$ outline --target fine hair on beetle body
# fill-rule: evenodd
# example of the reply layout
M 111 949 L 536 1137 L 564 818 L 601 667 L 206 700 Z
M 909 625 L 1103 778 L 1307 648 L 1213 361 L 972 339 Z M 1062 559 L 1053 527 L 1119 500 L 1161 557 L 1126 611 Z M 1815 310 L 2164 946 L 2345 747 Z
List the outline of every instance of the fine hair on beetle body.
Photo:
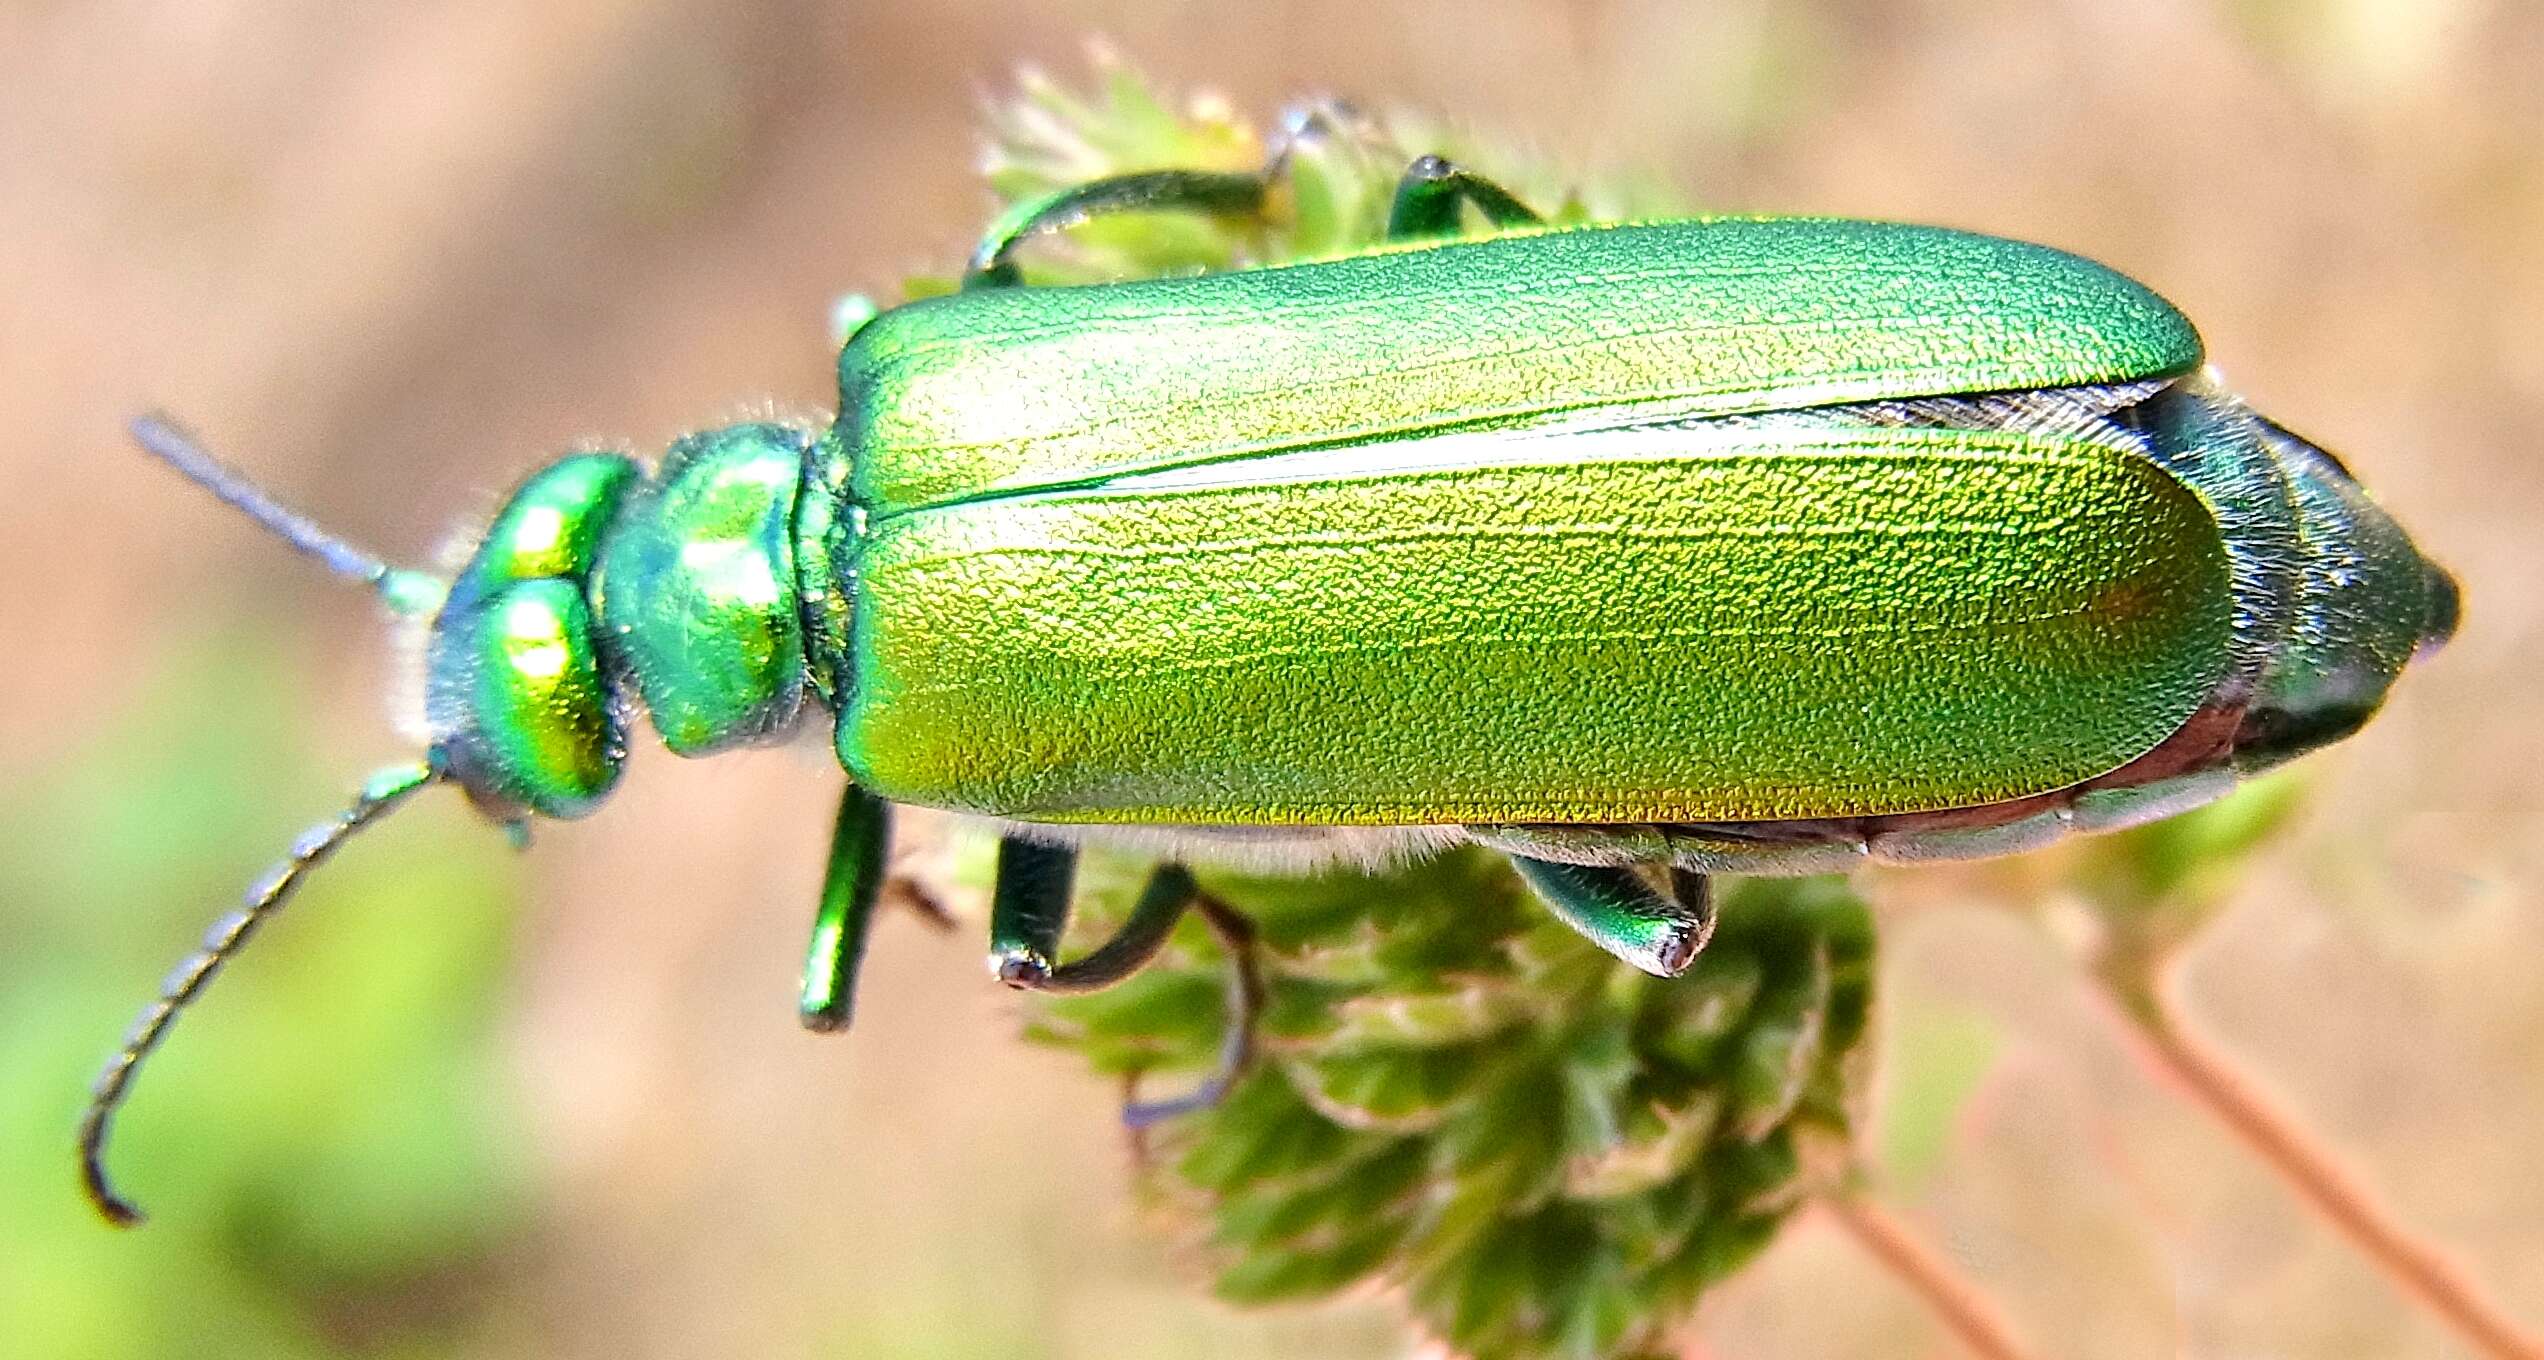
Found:
M 423 749 L 302 838 L 169 981 L 100 1078 L 79 1145 L 89 1195 L 117 1223 L 139 1219 L 104 1174 L 106 1133 L 138 1065 L 217 969 L 345 840 L 431 786 L 451 783 L 499 825 L 588 816 L 613 792 L 640 722 L 683 757 L 765 742 L 822 713 L 845 777 L 798 1004 L 808 1027 L 844 1028 L 902 803 L 987 819 L 1002 835 L 988 924 L 990 971 L 1019 989 L 1090 991 L 1134 973 L 1196 912 L 1229 954 L 1228 1030 L 1217 1067 L 1187 1094 L 1128 1105 L 1134 1126 L 1208 1106 L 1246 1072 L 1263 990 L 1249 922 L 1193 878 L 1195 861 L 1285 872 L 1381 866 L 1471 840 L 1502 852 L 1548 910 L 1624 963 L 1666 978 L 1687 969 L 1714 929 L 1712 878 L 1996 856 L 2177 813 L 2359 728 L 2407 665 L 2453 633 L 2457 590 L 2331 456 L 2232 396 L 2182 313 L 2143 285 L 2074 254 L 1969 232 L 1870 221 L 1758 217 L 1550 227 L 1514 193 L 1436 155 L 1406 165 L 1387 214 L 1387 248 L 1299 263 L 1065 288 L 1029 284 L 1019 252 L 1039 236 L 1114 213 L 1268 214 L 1286 166 L 1282 147 L 1262 171 L 1150 170 L 1063 188 L 1002 214 L 970 258 L 960 290 L 887 308 L 844 306 L 837 412 L 806 420 L 766 409 L 676 440 L 652 466 L 606 448 L 571 453 L 530 473 L 445 576 L 387 566 L 293 514 L 159 416 L 134 424 L 143 448 L 417 625 Z M 1118 931 L 1080 958 L 1061 959 L 1080 845 L 1098 839 L 1161 858 Z

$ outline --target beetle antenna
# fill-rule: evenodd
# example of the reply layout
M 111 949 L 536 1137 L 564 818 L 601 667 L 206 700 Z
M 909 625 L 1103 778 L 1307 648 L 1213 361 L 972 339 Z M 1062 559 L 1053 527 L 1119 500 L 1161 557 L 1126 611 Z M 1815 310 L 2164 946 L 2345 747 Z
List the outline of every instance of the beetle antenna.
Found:
M 132 419 L 128 430 L 143 449 L 335 575 L 356 579 L 370 587 L 395 614 L 418 617 L 436 610 L 447 591 L 447 584 L 427 573 L 397 568 L 327 532 L 309 519 L 282 505 L 249 478 L 214 458 L 191 435 L 164 414 L 153 412 Z
M 310 827 L 295 840 L 287 857 L 274 865 L 247 893 L 241 906 L 213 923 L 199 948 L 167 976 L 159 997 L 141 1012 L 122 1047 L 100 1073 L 81 1121 L 78 1140 L 84 1189 L 93 1206 L 112 1224 L 130 1227 L 143 1221 L 141 1210 L 112 1189 L 102 1163 L 112 1119 L 125 1097 L 140 1063 L 159 1045 L 174 1021 L 266 919 L 286 904 L 305 875 L 358 832 L 446 773 L 431 759 L 385 769 L 368 779 L 353 803 L 330 820 Z

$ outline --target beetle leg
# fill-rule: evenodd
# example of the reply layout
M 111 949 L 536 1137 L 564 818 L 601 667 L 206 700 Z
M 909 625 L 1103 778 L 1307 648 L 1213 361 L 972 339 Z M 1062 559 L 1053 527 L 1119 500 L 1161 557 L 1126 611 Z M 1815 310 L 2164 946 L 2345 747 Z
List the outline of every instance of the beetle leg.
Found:
M 1300 150 L 1339 136 L 1365 136 L 1362 117 L 1346 103 L 1331 99 L 1304 103 L 1286 114 L 1262 170 L 1250 173 L 1170 169 L 1109 176 L 1065 187 L 1013 205 L 995 220 L 970 257 L 961 285 L 965 289 L 1016 285 L 1020 280 L 1013 253 L 1032 238 L 1064 230 L 1095 218 L 1131 212 L 1183 212 L 1217 216 L 1260 215 L 1275 183 L 1290 172 L 1290 161 Z M 1497 228 L 1537 224 L 1542 217 L 1499 185 L 1433 154 L 1417 159 L 1400 180 L 1393 199 L 1388 235 L 1393 240 L 1454 233 L 1461 205 L 1472 202 Z
M 1476 175 L 1437 155 L 1423 155 L 1414 161 L 1399 180 L 1389 215 L 1386 235 L 1391 241 L 1453 235 L 1459 231 L 1460 209 L 1470 203 L 1496 228 L 1522 227 L 1542 223 L 1542 216 L 1492 180 Z
M 1205 900 L 1187 869 L 1175 863 L 1157 866 L 1130 914 L 1113 936 L 1080 959 L 1063 964 L 1056 958 L 1069 915 L 1077 853 L 1073 848 L 1047 846 L 1011 837 L 1001 841 L 992 908 L 992 969 L 1001 980 L 1021 989 L 1073 993 L 1100 990 L 1123 980 L 1154 958 L 1188 909 Z
M 844 1028 L 850 1020 L 856 975 L 885 878 L 890 838 L 890 804 L 851 784 L 843 796 L 835 826 L 812 938 L 808 951 L 799 1006 L 801 1020 L 810 1029 L 827 1032 Z
M 1201 891 L 1185 867 L 1167 863 L 1153 871 L 1130 915 L 1113 936 L 1080 959 L 1057 963 L 1058 946 L 1067 922 L 1077 851 L 1010 838 L 1001 842 L 992 910 L 992 968 L 1000 979 L 1020 989 L 1068 993 L 1095 991 L 1118 983 L 1156 957 L 1187 910 L 1198 910 L 1229 956 L 1229 1020 L 1216 1069 L 1196 1090 L 1182 1096 L 1156 1102 L 1126 1102 L 1122 1118 L 1135 1129 L 1216 1104 L 1252 1064 L 1263 987 L 1254 949 L 1255 927 L 1243 914 Z
M 1098 217 L 1127 212 L 1185 212 L 1221 216 L 1255 215 L 1263 211 L 1273 183 L 1288 173 L 1290 160 L 1300 149 L 1349 132 L 1361 122 L 1358 114 L 1340 100 L 1307 101 L 1287 112 L 1262 169 L 1254 173 L 1183 170 L 1146 171 L 1106 177 L 1059 189 L 1014 205 L 994 222 L 969 260 L 962 287 L 1012 286 L 1020 281 L 1012 254 L 1027 241 Z
M 1021 278 L 1011 256 L 1024 242 L 1098 217 L 1127 212 L 1175 211 L 1224 216 L 1251 215 L 1261 212 L 1268 185 L 1262 174 L 1181 170 L 1161 170 L 1105 177 L 1017 203 L 996 220 L 973 253 L 962 282 L 963 289 L 1015 285 Z
M 1674 977 L 1685 970 L 1710 937 L 1715 921 L 1709 877 L 1697 872 L 1672 868 L 1669 895 L 1658 893 L 1631 867 L 1577 865 L 1513 855 L 1512 864 L 1561 920 L 1616 957 L 1655 976 Z
M 1191 901 L 1219 941 L 1228 959 L 1228 1019 L 1216 1068 L 1197 1088 L 1181 1096 L 1155 1101 L 1126 1100 L 1122 1113 L 1123 1122 L 1133 1130 L 1146 1128 L 1164 1120 L 1210 1108 L 1222 1101 L 1251 1067 L 1256 1055 L 1256 1037 L 1265 995 L 1256 948 L 1256 930 L 1250 918 L 1206 894 L 1197 894 Z
M 1078 851 L 1009 837 L 1002 839 L 998 849 L 990 919 L 990 967 L 995 976 L 1013 986 L 1030 989 L 1043 987 L 1055 970 L 1060 941 L 1068 919 Z
M 1086 992 L 1110 987 L 1145 966 L 1160 951 L 1187 909 L 1206 902 L 1186 868 L 1169 864 L 1154 870 L 1134 910 L 1115 935 L 1084 957 L 1055 967 L 1043 989 L 1064 992 Z

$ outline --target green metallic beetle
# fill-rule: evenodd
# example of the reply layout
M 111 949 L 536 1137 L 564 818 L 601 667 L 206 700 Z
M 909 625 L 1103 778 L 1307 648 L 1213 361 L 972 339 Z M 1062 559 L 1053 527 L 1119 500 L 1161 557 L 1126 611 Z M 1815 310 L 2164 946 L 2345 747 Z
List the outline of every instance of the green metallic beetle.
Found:
M 1135 970 L 1196 907 L 1230 947 L 1236 1004 L 1219 1072 L 1192 1094 L 1127 1110 L 1140 1123 L 1214 1100 L 1248 1061 L 1255 995 L 1245 919 L 1199 892 L 1183 862 L 1373 863 L 1471 838 L 1504 851 L 1552 910 L 1616 956 L 1658 975 L 1684 970 L 1711 930 L 1709 877 L 1990 856 L 2172 814 L 2361 726 L 2408 662 L 2451 635 L 2458 592 L 2328 454 L 2242 406 L 2208 372 L 2192 325 L 2146 287 L 2061 251 L 1949 230 L 1848 220 L 1723 218 L 1553 230 L 1498 186 L 1426 156 L 1400 182 L 1385 249 L 1301 264 L 1076 287 L 1019 287 L 1018 245 L 1100 213 L 1261 211 L 1278 173 L 1155 172 L 1098 181 L 1022 206 L 990 231 L 960 292 L 874 314 L 843 346 L 837 420 L 824 432 L 746 423 L 682 439 L 651 472 L 619 454 L 575 454 L 531 475 L 449 585 L 379 564 L 288 512 L 156 419 L 136 426 L 145 447 L 429 629 L 426 750 L 306 836 L 173 977 L 100 1079 L 80 1142 L 88 1192 L 110 1219 L 138 1218 L 103 1176 L 103 1140 L 136 1065 L 219 965 L 344 838 L 433 782 L 450 781 L 499 822 L 588 814 L 612 791 L 639 707 L 675 753 L 699 756 L 787 732 L 809 707 L 828 709 L 847 775 L 800 1004 L 808 1025 L 838 1028 L 885 874 L 892 802 L 956 809 L 1004 823 L 990 926 L 996 975 L 1024 989 L 1096 988 Z M 1121 932 L 1081 960 L 1058 961 L 1078 843 L 1108 834 L 1166 857 Z M 1459 238 L 1471 209 L 1495 234 Z

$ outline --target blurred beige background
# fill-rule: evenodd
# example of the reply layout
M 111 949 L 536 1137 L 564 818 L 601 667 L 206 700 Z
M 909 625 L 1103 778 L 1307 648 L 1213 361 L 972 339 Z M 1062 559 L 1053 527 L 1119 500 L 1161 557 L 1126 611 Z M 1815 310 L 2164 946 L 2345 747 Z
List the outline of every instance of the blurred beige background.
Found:
M 1171 91 L 1214 90 L 1259 117 L 1315 91 L 1432 110 L 1592 171 L 1647 170 L 1715 207 L 1924 219 L 2043 240 L 2114 262 L 2181 302 L 2255 404 L 2333 447 L 2467 585 L 2465 634 L 2364 736 L 2319 763 L 2315 802 L 2191 959 L 2191 992 L 2210 1030 L 2345 1149 L 2406 1219 L 2453 1243 L 2494 1292 L 2544 1328 L 2544 908 L 2541 513 L 2544 483 L 2544 8 L 2516 0 L 1452 2 L 717 4 L 662 0 L 347 5 L 168 2 L 0 5 L 0 505 L 0 763 L 14 773 L 0 951 L 113 953 L 65 1006 L 12 1017 L 62 1037 L 0 1087 L 25 1107 L 0 1236 L 76 1244 L 82 1262 L 169 1248 L 94 1242 L 53 1143 L 126 1011 L 256 868 L 400 742 L 384 716 L 400 664 L 370 606 L 130 452 L 119 422 L 163 404 L 300 508 L 389 556 L 425 561 L 533 461 L 592 437 L 644 449 L 743 409 L 826 410 L 831 299 L 955 261 L 982 221 L 977 109 L 1020 62 L 1082 75 L 1084 38 L 1102 33 Z M 312 1353 L 606 1356 L 1403 1355 L 1381 1303 L 1249 1316 L 1211 1305 L 1129 1207 L 1107 1089 L 1013 1039 L 1017 1011 L 980 974 L 973 945 L 892 920 L 874 945 L 857 1033 L 819 1042 L 797 1030 L 790 995 L 836 777 L 817 744 L 692 765 L 645 750 L 606 814 L 498 861 L 450 799 L 351 854 L 464 856 L 517 901 L 480 1022 L 527 1189 L 492 1250 L 322 1316 Z M 1901 882 L 1887 946 L 1883 1081 L 1962 1081 L 1969 1096 L 1946 1126 L 1874 1130 L 1894 1200 L 2056 1356 L 2443 1356 L 2459 1354 L 2195 1112 L 2131 1068 L 2050 935 L 1932 881 Z M 1701 1353 L 1727 1357 L 1954 1354 L 1920 1307 L 1825 1226 L 1805 1221 L 1704 1310 Z M 97 770 L 156 768 L 99 746 L 199 725 L 284 735 L 269 754 L 228 755 L 109 850 L 48 868 Z M 0 1262 L 13 1355 L 77 1354 L 151 1294 L 155 1271 L 95 1264 L 51 1274 Z M 294 992 L 310 1031 L 396 999 L 348 974 Z M 233 973 L 226 994 L 293 968 L 295 919 Z M 243 1055 L 196 1034 L 164 1059 L 213 1084 Z M 66 1278 L 115 1281 L 79 1303 L 88 1331 L 43 1332 Z M 133 1156 L 125 1174 L 182 1212 L 182 1172 Z M 269 1212 L 284 1223 L 331 1213 L 282 1184 Z M 360 894 L 319 889 L 302 915 L 362 914 Z M 167 1070 L 135 1106 L 183 1103 Z M 254 1062 L 294 1062 L 289 1034 Z M 151 863 L 182 840 L 184 874 Z

